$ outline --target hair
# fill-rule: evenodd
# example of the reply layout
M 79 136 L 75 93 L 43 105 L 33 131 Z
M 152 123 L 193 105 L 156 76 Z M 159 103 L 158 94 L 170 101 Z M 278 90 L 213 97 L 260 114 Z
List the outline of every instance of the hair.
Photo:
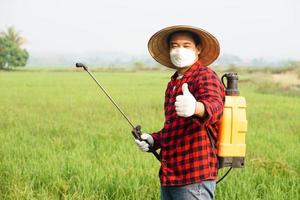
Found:
M 177 34 L 186 34 L 191 36 L 194 41 L 194 42 L 196 46 L 200 44 L 201 46 L 201 38 L 195 33 L 191 31 L 181 30 L 177 31 L 175 31 L 168 35 L 167 40 L 168 45 L 170 45 L 170 42 L 173 36 Z

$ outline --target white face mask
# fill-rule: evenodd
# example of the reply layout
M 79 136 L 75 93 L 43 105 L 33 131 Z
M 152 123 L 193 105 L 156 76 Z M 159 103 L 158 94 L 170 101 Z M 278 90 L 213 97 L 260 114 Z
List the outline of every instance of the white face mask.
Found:
M 179 48 L 175 48 L 170 51 L 170 55 L 171 61 L 175 66 L 182 68 L 190 66 L 195 63 L 196 59 L 196 55 L 194 51 L 193 50 L 181 47 Z

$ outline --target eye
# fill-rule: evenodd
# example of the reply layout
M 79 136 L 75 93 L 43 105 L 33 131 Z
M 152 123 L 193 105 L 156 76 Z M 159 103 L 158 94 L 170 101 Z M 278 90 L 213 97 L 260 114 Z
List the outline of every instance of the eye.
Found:
M 191 48 L 191 45 L 184 45 L 184 48 Z
M 173 49 L 178 47 L 180 45 L 176 44 L 172 44 L 171 47 Z

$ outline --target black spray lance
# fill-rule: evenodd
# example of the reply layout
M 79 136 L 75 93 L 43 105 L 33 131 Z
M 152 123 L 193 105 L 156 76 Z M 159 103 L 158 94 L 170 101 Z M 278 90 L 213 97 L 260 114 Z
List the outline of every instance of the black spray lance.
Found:
M 141 127 L 140 125 L 134 126 L 133 124 L 125 114 L 122 110 L 116 103 L 113 99 L 105 89 L 96 79 L 88 70 L 88 69 L 84 64 L 80 63 L 76 63 L 76 67 L 79 68 L 83 68 L 92 78 L 97 84 L 100 88 L 110 100 L 122 115 L 130 125 L 133 129 L 132 128 L 132 133 L 135 139 L 139 139 L 138 140 L 147 142 L 149 145 L 149 152 L 150 152 L 160 161 L 158 153 L 153 149 L 153 145 L 152 147 L 147 140 L 143 140 L 141 137 Z

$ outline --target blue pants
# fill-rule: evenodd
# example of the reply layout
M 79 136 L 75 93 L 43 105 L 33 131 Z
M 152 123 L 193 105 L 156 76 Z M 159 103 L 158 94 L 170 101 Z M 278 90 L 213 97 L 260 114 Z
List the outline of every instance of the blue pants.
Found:
M 198 183 L 188 185 L 180 186 L 161 186 L 161 200 L 211 200 L 215 197 L 214 196 L 216 185 L 216 181 L 214 180 L 208 180 L 210 181 L 205 181 Z

